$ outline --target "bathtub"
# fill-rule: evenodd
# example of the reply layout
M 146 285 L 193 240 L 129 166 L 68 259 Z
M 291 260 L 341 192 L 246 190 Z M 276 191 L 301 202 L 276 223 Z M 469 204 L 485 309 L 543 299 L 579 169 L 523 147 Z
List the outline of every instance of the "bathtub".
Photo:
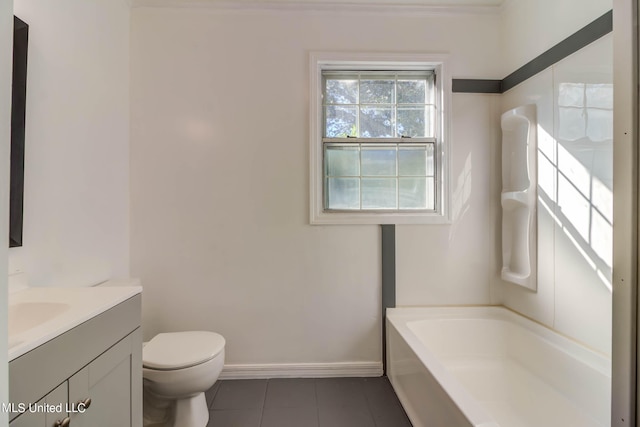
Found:
M 609 358 L 503 307 L 435 307 L 431 308 L 396 308 L 387 310 L 387 369 L 389 378 L 414 427 L 610 427 L 611 362 Z

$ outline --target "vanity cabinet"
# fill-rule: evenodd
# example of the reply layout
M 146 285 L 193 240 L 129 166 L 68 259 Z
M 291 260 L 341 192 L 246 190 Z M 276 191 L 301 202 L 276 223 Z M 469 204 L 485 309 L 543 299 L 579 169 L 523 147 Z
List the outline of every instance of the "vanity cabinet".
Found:
M 17 411 L 10 415 L 10 427 L 142 427 L 142 337 L 140 327 L 140 294 L 94 317 L 35 349 L 9 362 L 9 398 L 14 407 L 31 404 L 33 410 Z
M 67 417 L 66 409 L 68 392 L 68 384 L 65 382 L 49 393 L 34 405 L 33 413 L 28 407 L 26 412 L 10 423 L 10 427 L 57 426 L 56 422 L 61 425 L 63 420 Z M 55 410 L 44 411 L 44 408 L 56 408 Z M 58 412 L 57 408 L 61 409 Z

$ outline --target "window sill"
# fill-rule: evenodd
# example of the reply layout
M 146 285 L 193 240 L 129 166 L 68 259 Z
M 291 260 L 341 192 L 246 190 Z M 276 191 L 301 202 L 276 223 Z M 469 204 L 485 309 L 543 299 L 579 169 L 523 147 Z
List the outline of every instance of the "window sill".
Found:
M 450 224 L 451 220 L 447 216 L 437 213 L 370 213 L 348 212 L 313 212 L 310 219 L 311 225 L 351 225 L 396 224 L 408 224 L 441 225 Z

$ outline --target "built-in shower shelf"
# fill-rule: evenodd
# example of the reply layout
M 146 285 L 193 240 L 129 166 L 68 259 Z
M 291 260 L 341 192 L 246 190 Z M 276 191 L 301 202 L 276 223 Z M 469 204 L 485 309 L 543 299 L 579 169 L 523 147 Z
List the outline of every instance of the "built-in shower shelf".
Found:
M 520 273 L 511 271 L 503 268 L 501 274 L 502 279 L 517 284 L 521 286 L 528 287 L 527 284 L 530 278 L 531 274 L 529 273 Z
M 537 172 L 536 168 L 537 148 L 537 138 L 536 105 L 526 105 L 505 112 L 501 117 L 502 140 L 502 192 L 501 196 L 502 216 L 502 257 L 503 265 L 501 273 L 502 280 L 533 290 L 537 290 L 537 225 L 536 216 L 537 194 Z
M 517 191 L 513 192 L 503 192 L 501 195 L 501 201 L 503 208 L 508 208 L 512 206 L 525 205 L 529 206 L 530 202 L 531 193 L 527 191 Z

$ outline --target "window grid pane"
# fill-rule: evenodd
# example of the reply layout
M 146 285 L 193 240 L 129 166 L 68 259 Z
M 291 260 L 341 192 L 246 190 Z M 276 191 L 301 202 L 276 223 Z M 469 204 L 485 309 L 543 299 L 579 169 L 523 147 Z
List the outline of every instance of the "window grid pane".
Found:
M 433 79 L 433 73 L 398 72 L 394 73 L 323 72 L 323 95 L 324 137 L 395 138 L 403 136 L 408 137 L 433 137 L 436 131 L 434 127 L 435 109 L 435 99 Z M 358 111 L 353 124 L 350 119 L 345 120 L 344 114 L 337 116 L 336 111 L 346 112 L 353 108 Z
M 334 206 L 334 209 L 341 210 L 359 210 L 361 205 L 360 188 L 360 178 L 326 178 L 326 186 L 327 190 L 325 203 L 329 206 Z
M 369 211 L 435 211 L 436 182 L 434 162 L 435 142 L 413 143 L 385 143 L 377 144 L 324 142 L 324 167 L 325 193 L 324 198 L 326 210 Z
M 428 205 L 427 184 L 427 178 L 421 177 L 422 178 L 412 177 L 399 177 L 399 207 L 402 209 L 427 209 Z

